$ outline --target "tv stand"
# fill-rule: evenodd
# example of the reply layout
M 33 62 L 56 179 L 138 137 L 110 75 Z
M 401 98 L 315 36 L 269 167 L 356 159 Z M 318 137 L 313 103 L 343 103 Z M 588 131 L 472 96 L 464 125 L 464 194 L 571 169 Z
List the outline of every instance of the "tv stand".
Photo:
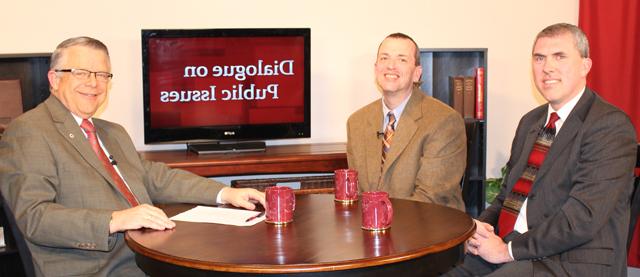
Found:
M 332 172 L 336 169 L 347 168 L 346 143 L 314 143 L 309 144 L 275 145 L 268 146 L 265 152 L 255 152 L 222 154 L 198 155 L 193 152 L 185 150 L 169 150 L 141 151 L 141 157 L 146 160 L 162 162 L 173 168 L 186 170 L 198 175 L 208 177 L 241 175 L 264 174 L 316 173 Z
M 214 154 L 229 153 L 252 152 L 264 152 L 266 149 L 266 143 L 259 141 L 253 141 L 251 142 L 220 142 L 198 143 L 187 143 L 187 148 L 192 151 L 200 155 L 203 154 Z

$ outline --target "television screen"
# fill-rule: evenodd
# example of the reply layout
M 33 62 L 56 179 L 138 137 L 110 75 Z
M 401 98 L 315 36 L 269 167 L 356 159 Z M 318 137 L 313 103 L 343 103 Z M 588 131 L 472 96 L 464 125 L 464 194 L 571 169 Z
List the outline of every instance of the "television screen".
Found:
M 142 30 L 143 78 L 145 143 L 176 142 L 257 140 L 310 137 L 310 28 L 296 29 L 242 29 Z

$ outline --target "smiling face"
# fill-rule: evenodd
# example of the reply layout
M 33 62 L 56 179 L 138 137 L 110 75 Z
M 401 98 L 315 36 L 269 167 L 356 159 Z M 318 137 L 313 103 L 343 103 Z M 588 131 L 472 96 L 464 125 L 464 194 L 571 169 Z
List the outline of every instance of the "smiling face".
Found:
M 417 49 L 413 42 L 408 39 L 387 37 L 381 44 L 379 48 L 375 65 L 375 72 L 377 85 L 379 86 L 385 96 L 392 96 L 398 94 L 410 94 L 412 90 L 414 82 L 418 82 L 422 72 L 422 67 L 416 64 L 416 59 L 415 54 Z
M 81 80 L 75 77 L 70 73 L 61 72 L 55 73 L 53 69 L 48 72 L 48 76 L 51 88 L 51 93 L 55 96 L 74 114 L 83 118 L 88 118 L 94 115 L 97 110 L 105 101 L 108 93 L 109 82 L 101 82 L 96 79 L 94 74 L 90 75 L 89 79 L 85 80 Z M 97 49 L 81 45 L 76 45 L 65 49 L 59 62 L 55 69 L 84 69 L 96 72 L 111 72 L 109 56 L 102 50 Z
M 582 57 L 576 45 L 575 39 L 571 33 L 566 32 L 554 36 L 546 37 L 540 37 L 534 45 L 532 66 L 535 84 L 540 93 L 550 104 L 553 109 L 557 110 L 562 107 L 574 97 L 579 94 L 586 85 L 586 77 L 592 65 L 591 59 Z

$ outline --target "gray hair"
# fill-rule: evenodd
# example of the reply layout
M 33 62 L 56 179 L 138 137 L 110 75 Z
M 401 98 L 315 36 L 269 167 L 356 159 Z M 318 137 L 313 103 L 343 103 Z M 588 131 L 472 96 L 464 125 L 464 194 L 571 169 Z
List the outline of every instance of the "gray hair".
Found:
M 59 64 L 64 55 L 64 50 L 70 47 L 79 45 L 81 46 L 85 46 L 99 50 L 103 51 L 109 57 L 108 49 L 106 45 L 100 41 L 91 37 L 81 36 L 67 39 L 60 43 L 56 48 L 51 57 L 50 69 L 55 69 Z
M 576 48 L 577 48 L 582 58 L 589 58 L 589 43 L 585 33 L 578 27 L 574 25 L 566 23 L 558 23 L 549 26 L 540 31 L 536 37 L 534 43 L 534 47 L 538 40 L 539 39 L 545 37 L 554 37 L 560 35 L 569 33 L 573 36 Z

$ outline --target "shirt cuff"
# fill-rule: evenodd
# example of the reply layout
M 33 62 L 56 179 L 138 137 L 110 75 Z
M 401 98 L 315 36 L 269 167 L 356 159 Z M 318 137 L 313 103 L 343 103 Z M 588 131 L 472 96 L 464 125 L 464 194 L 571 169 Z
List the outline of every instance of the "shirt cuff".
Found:
M 226 204 L 226 203 L 222 201 L 221 196 L 224 189 L 225 189 L 227 188 L 222 188 L 218 193 L 216 197 L 216 203 L 221 204 Z
M 512 253 L 512 243 L 510 240 L 507 245 L 508 245 L 508 251 L 509 255 L 512 260 L 515 260 Z

